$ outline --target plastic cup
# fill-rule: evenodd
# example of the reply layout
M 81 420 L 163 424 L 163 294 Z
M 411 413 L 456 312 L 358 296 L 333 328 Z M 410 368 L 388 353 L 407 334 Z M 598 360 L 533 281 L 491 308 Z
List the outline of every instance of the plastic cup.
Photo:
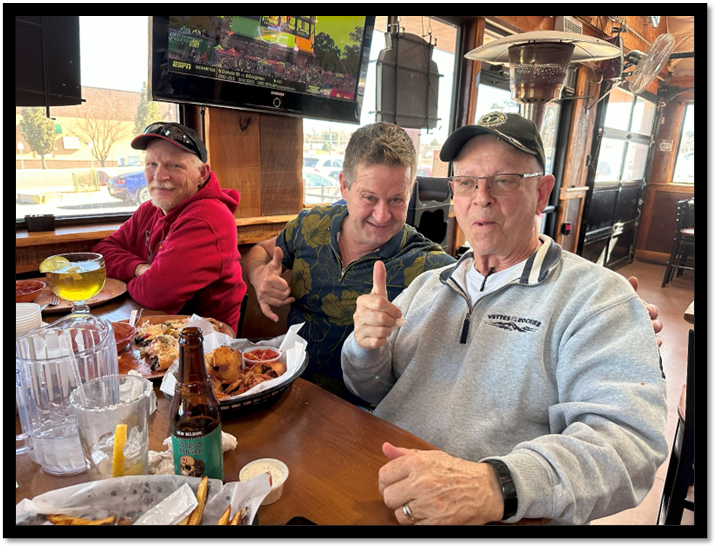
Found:
M 270 346 L 263 345 L 261 346 L 256 346 L 248 348 L 242 352 L 242 359 L 244 364 L 244 368 L 249 368 L 258 363 L 273 363 L 279 361 L 282 356 L 282 352 L 279 348 Z M 253 359 L 249 356 L 257 356 L 267 352 L 273 357 L 265 357 L 261 359 Z
M 132 375 L 112 375 L 99 378 L 80 386 L 73 391 L 70 397 L 70 404 L 77 420 L 82 450 L 90 479 L 97 480 L 127 475 L 145 475 L 148 471 L 148 460 L 150 396 L 153 392 L 152 383 L 146 379 Z
M 288 477 L 289 473 L 287 465 L 278 459 L 270 458 L 262 458 L 251 462 L 241 469 L 239 476 L 240 482 L 247 482 L 261 474 L 268 473 L 271 475 L 271 490 L 262 501 L 261 505 L 267 505 L 271 504 L 280 498 L 283 491 L 283 487 Z

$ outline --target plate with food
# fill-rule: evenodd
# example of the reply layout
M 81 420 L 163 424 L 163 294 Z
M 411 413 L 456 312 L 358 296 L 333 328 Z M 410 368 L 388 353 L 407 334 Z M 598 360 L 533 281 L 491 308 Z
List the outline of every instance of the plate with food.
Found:
M 149 380 L 157 380 L 163 378 L 168 368 L 178 359 L 179 351 L 178 340 L 179 332 L 187 323 L 191 316 L 187 315 L 157 315 L 142 317 L 136 327 L 136 331 L 133 338 L 118 354 L 118 374 L 126 374 L 133 369 Z M 211 318 L 203 318 L 211 323 L 215 331 L 227 335 L 232 339 L 235 335 L 233 329 L 221 322 Z M 128 323 L 129 319 L 121 322 Z

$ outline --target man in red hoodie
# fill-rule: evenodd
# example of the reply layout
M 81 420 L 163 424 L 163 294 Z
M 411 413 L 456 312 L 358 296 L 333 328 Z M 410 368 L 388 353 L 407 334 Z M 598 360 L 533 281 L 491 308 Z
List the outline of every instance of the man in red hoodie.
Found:
M 104 255 L 108 276 L 125 281 L 130 295 L 139 305 L 173 314 L 196 314 L 222 321 L 236 331 L 239 319 L 241 303 L 246 291 L 239 260 L 236 225 L 234 215 L 241 197 L 236 189 L 220 189 L 216 175 L 207 163 L 207 149 L 193 130 L 177 123 L 159 122 L 150 125 L 130 143 L 134 149 L 146 150 L 144 171 L 151 200 L 141 205 L 130 218 L 115 233 L 98 243 L 92 250 Z

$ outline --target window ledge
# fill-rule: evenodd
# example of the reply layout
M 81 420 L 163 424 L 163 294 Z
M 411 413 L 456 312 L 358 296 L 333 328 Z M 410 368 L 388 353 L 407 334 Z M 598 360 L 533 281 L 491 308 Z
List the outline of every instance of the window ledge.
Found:
M 29 232 L 26 230 L 16 230 L 16 247 L 27 247 L 48 244 L 102 239 L 108 236 L 118 229 L 122 223 L 108 223 L 104 224 L 61 227 L 57 227 L 54 231 L 38 232 Z
M 58 227 L 53 231 L 41 232 L 30 232 L 23 230 L 16 230 L 16 248 L 23 247 L 30 247 L 42 245 L 75 242 L 91 240 L 100 240 L 110 235 L 120 227 L 122 223 L 104 223 L 100 224 L 76 226 Z M 295 214 L 288 215 L 278 215 L 261 217 L 235 218 L 238 231 L 238 244 L 244 244 L 257 243 L 259 235 L 247 233 L 246 227 L 281 225 L 280 231 L 286 223 L 295 218 Z

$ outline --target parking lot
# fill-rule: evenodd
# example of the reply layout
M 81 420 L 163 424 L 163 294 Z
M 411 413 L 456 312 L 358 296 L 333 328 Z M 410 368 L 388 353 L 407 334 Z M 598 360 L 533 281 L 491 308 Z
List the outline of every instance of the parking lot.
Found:
M 135 210 L 137 205 L 123 202 L 110 196 L 106 186 L 100 186 L 98 191 L 76 192 L 72 175 L 76 170 L 16 170 L 16 219 L 23 219 L 25 215 L 36 214 L 53 214 L 57 216 L 67 216 L 124 212 L 131 212 Z M 100 168 L 110 176 L 138 170 L 135 166 L 121 168 Z

